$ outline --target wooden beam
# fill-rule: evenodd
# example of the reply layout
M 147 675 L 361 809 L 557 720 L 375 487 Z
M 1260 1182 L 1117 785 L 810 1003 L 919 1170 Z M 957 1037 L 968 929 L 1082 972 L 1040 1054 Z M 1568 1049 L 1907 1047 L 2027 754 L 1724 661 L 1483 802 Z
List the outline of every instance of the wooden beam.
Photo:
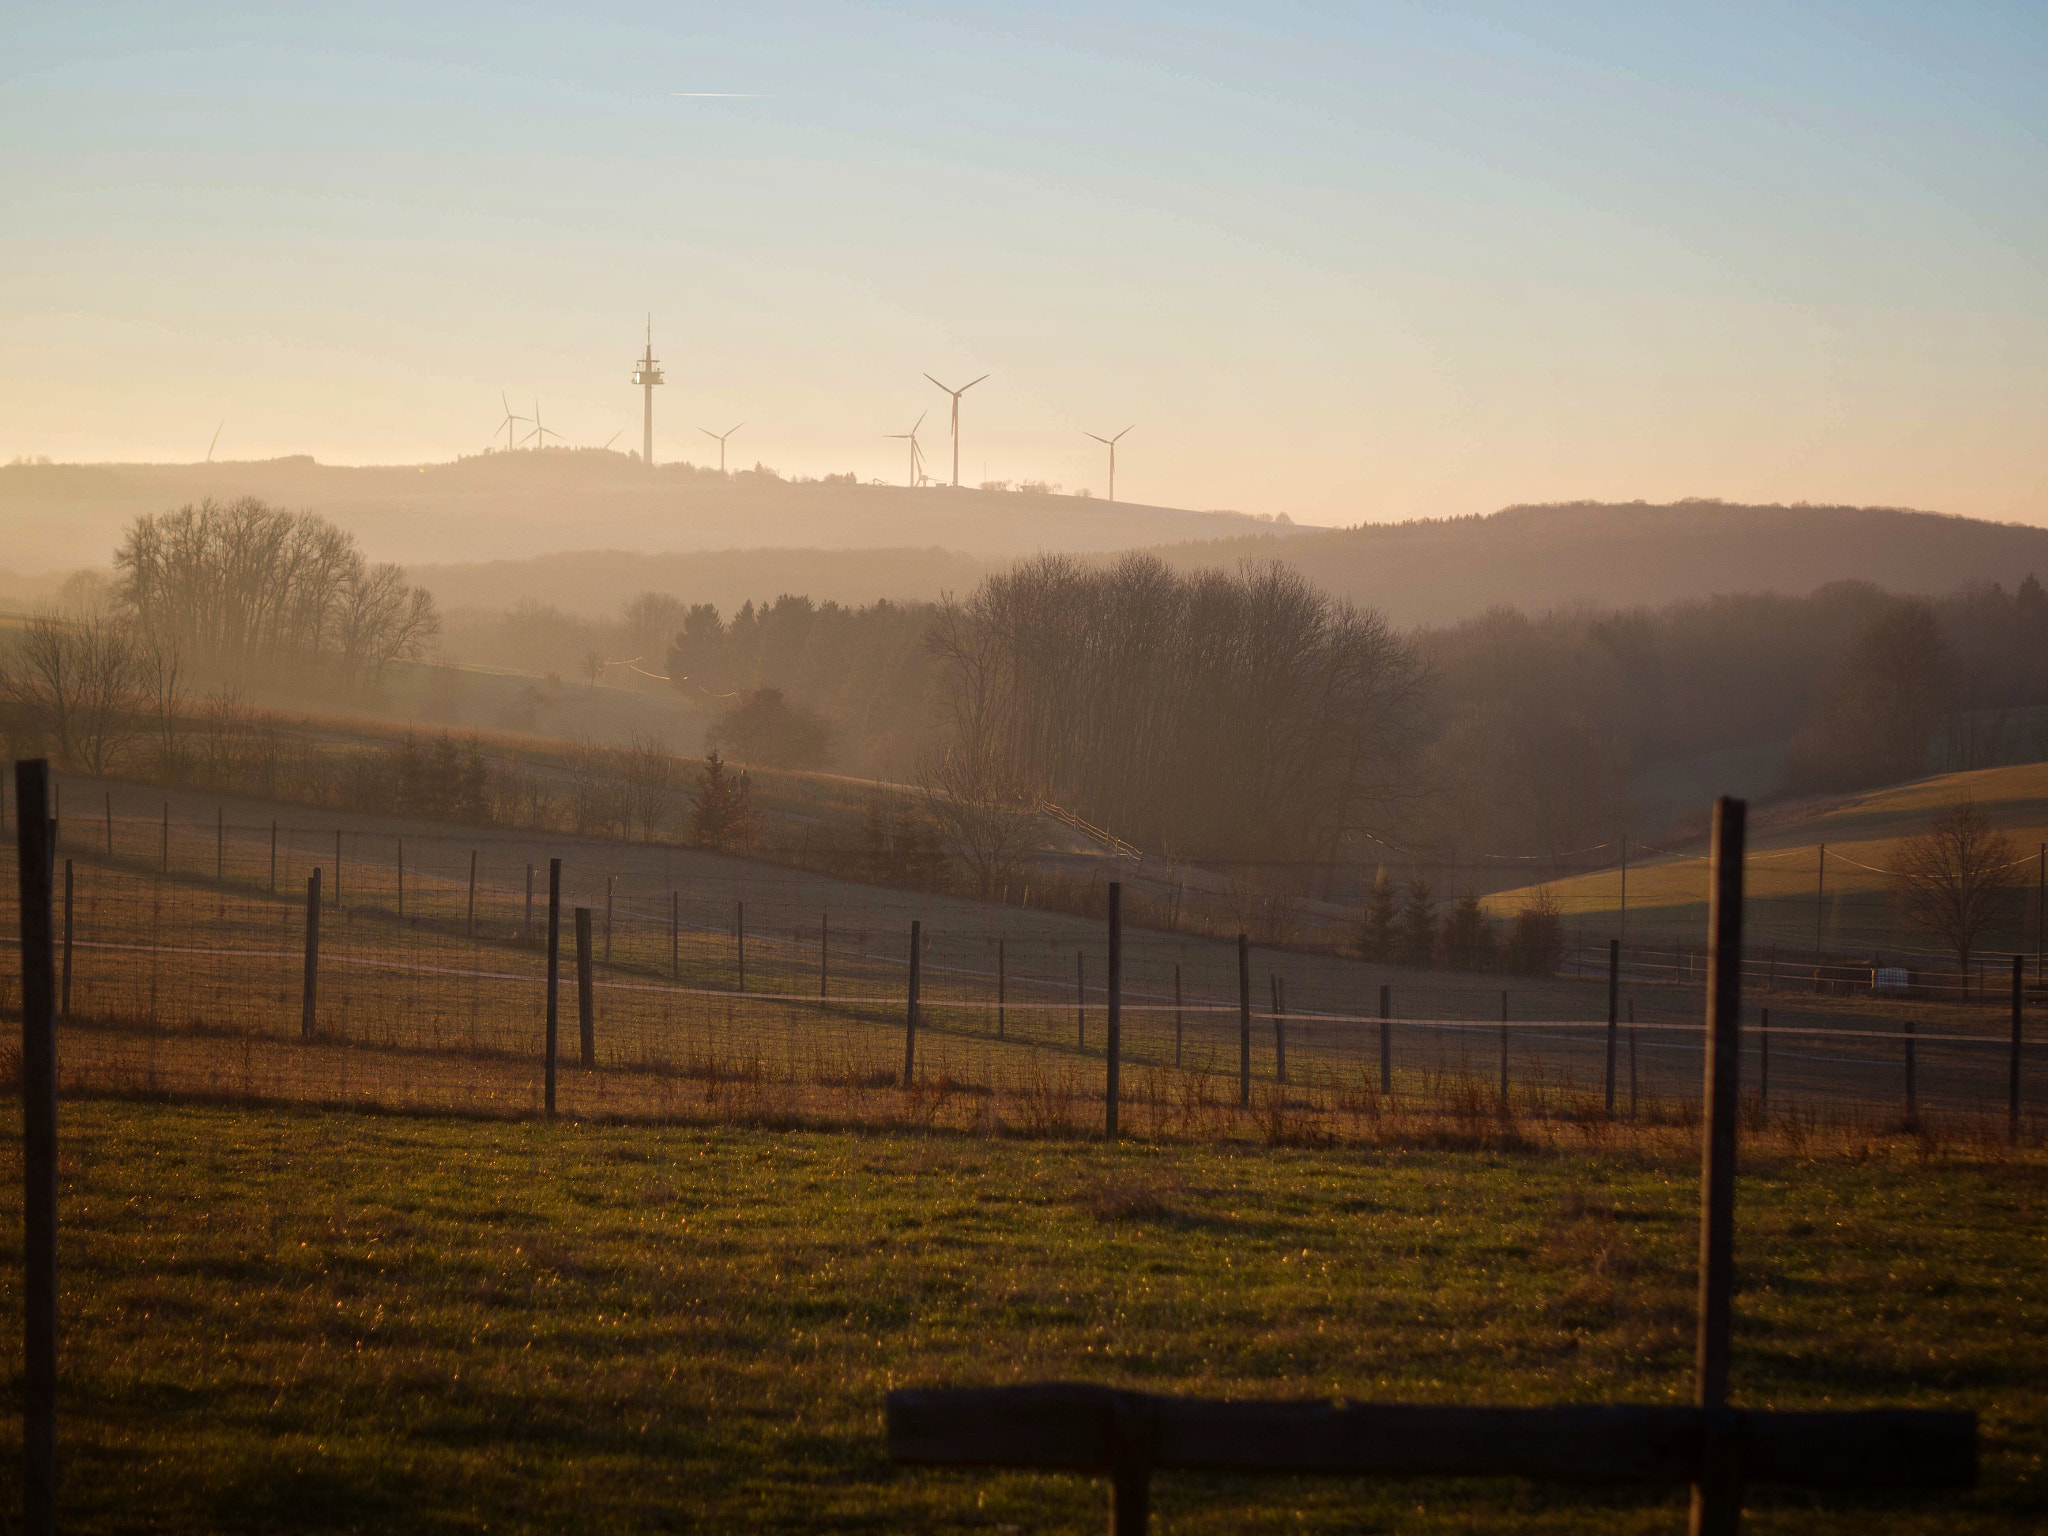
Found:
M 1128 1476 L 1131 1451 L 1117 1425 L 1144 1425 L 1151 1469 L 1254 1475 L 1425 1476 L 1507 1476 L 1578 1483 L 1687 1484 L 1698 1478 L 1710 1431 L 1739 1443 L 1744 1481 L 1827 1488 L 1949 1488 L 1973 1486 L 1976 1476 L 1976 1415 L 1966 1412 L 1884 1410 L 1832 1413 L 1766 1412 L 1659 1406 L 1480 1408 L 1318 1401 L 1218 1401 L 1129 1393 L 1089 1384 L 1051 1383 L 991 1388 L 898 1390 L 887 1398 L 887 1439 L 890 1459 L 905 1464 L 1010 1467 Z

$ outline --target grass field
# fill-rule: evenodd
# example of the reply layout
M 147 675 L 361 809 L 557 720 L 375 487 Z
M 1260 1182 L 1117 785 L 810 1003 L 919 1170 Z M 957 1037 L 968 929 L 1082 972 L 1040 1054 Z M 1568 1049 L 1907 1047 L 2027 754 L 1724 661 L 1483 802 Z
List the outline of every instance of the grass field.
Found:
M 880 1402 L 890 1386 L 1069 1377 L 1177 1392 L 1459 1402 L 1680 1401 L 1688 1391 L 1696 1174 L 1690 1151 L 1516 1155 L 1181 1146 L 1137 1148 L 969 1137 L 497 1122 L 99 1101 L 67 1102 L 61 1123 L 63 1527 L 69 1530 L 1099 1530 L 1103 1493 L 1077 1478 L 895 1471 L 881 1453 Z M 2044 1510 L 2048 1281 L 2039 1232 L 2048 1167 L 1867 1146 L 1843 1156 L 1752 1155 L 1740 1189 L 1736 1400 L 1749 1406 L 1960 1405 L 1984 1416 L 1984 1484 L 1969 1495 L 1885 1500 L 1754 1494 L 1753 1531 L 2017 1531 L 2036 1529 Z M 1668 1531 L 1680 1528 L 1682 1498 L 1490 1483 L 1245 1482 L 1171 1477 L 1158 1488 L 1162 1531 Z M 18 1180 L 13 1104 L 0 1176 Z M 7 1263 L 19 1263 L 18 1208 L 8 1202 Z M 19 1291 L 7 1286 L 0 1327 L 19 1329 Z
M 1974 799 L 2030 860 L 2048 840 L 2048 762 L 1940 775 L 1867 792 L 1755 808 L 1750 819 L 1746 872 L 1751 948 L 1782 941 L 1789 954 L 1810 957 L 1815 942 L 1821 844 L 1828 848 L 1821 933 L 1830 946 L 1940 952 L 1928 935 L 1899 930 L 1893 920 L 1887 871 L 1898 840 L 1921 833 L 1939 812 L 1960 798 Z M 1628 932 L 1645 940 L 1678 938 L 1697 943 L 1704 921 L 1708 868 L 1703 854 L 1638 848 L 1627 873 Z M 1549 887 L 1571 922 L 1605 933 L 1614 931 L 1621 909 L 1622 872 L 1615 868 L 1559 880 Z M 2009 924 L 1988 938 L 1986 950 L 2035 952 L 2037 868 L 2027 863 L 2012 872 L 2017 897 Z M 1508 916 L 1526 904 L 1531 891 L 1520 889 L 1488 896 L 1483 905 L 1497 916 Z

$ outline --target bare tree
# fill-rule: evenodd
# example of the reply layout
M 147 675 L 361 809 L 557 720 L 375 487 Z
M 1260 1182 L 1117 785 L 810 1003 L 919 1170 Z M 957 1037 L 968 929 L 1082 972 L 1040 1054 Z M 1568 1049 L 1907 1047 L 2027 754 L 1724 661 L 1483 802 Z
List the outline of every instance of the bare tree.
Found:
M 45 613 L 29 619 L 12 655 L 0 668 L 0 692 L 18 709 L 25 725 L 51 743 L 59 762 L 97 774 L 108 773 L 137 732 L 142 701 L 142 658 L 128 626 L 100 615 L 70 622 Z
M 975 879 L 980 897 L 994 896 L 1012 876 L 1020 861 L 1043 846 L 1044 836 L 1034 797 L 1024 794 L 988 752 L 957 744 L 927 764 L 917 780 L 927 814 L 946 846 Z
M 682 770 L 680 762 L 657 737 L 635 735 L 628 747 L 613 754 L 617 772 L 622 782 L 624 819 L 629 837 L 632 824 L 637 822 L 645 839 L 656 839 L 674 811 L 682 786 Z
M 1978 940 L 2009 915 L 2014 895 L 2011 872 L 2021 860 L 2016 843 L 1992 823 L 1976 802 L 1966 799 L 1954 803 L 1938 816 L 1927 831 L 1902 841 L 1893 857 L 1892 878 L 1901 921 L 1942 941 L 1953 953 L 1965 973 Z
M 177 782 L 182 774 L 183 752 L 180 738 L 181 718 L 189 691 L 177 646 L 164 640 L 144 646 L 141 656 L 141 681 L 151 733 L 156 737 L 157 772 L 167 781 Z

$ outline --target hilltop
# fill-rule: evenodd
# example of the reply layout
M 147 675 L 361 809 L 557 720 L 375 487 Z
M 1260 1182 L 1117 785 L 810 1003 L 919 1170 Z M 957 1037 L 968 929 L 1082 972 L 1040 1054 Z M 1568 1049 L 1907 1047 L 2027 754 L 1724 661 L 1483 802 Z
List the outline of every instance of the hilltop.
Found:
M 1233 535 L 1272 525 L 1244 513 L 1187 511 L 1058 494 L 856 484 L 846 479 L 786 480 L 764 469 L 723 474 L 682 463 L 648 468 L 620 453 L 586 449 L 490 454 L 430 465 L 349 467 L 320 464 L 308 457 L 187 465 L 18 463 L 0 467 L 0 521 L 10 533 L 10 565 L 102 565 L 130 519 L 192 502 L 253 496 L 282 507 L 317 511 L 355 534 L 371 557 L 411 565 L 553 555 L 567 548 L 667 552 L 734 548 L 944 548 L 987 559 L 1053 549 L 1088 552 Z
M 1156 547 L 1153 551 L 1178 569 L 1232 565 L 1243 558 L 1285 559 L 1331 592 L 1381 610 L 1401 625 L 1444 623 L 1503 605 L 1536 611 L 1582 603 L 1615 610 L 1735 592 L 1805 593 L 1831 582 L 1858 579 L 1901 594 L 1937 594 L 1974 582 L 2000 582 L 2009 588 L 2031 571 L 2048 579 L 2048 528 L 1884 507 L 1753 505 L 1691 500 L 1666 505 L 1594 503 L 1513 506 L 1485 516 L 1302 531 L 1282 538 L 1264 533 Z

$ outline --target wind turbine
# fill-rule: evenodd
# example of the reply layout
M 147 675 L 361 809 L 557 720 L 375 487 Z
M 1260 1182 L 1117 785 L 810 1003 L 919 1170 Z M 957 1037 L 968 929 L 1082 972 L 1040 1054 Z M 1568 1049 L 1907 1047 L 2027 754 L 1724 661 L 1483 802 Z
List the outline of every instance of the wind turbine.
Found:
M 959 487 L 959 422 L 960 396 L 989 376 L 983 375 L 956 390 L 946 386 L 928 373 L 924 377 L 952 397 L 951 419 L 952 453 L 952 487 Z
M 217 427 L 216 431 L 209 443 L 206 459 L 206 462 L 210 464 L 221 431 L 224 427 L 224 419 Z
M 624 429 L 620 429 L 611 436 L 599 451 L 608 451 L 612 443 L 616 441 L 617 436 L 621 435 Z
M 726 464 L 726 440 L 747 423 L 741 422 L 723 434 L 715 433 L 703 428 L 699 429 L 703 434 L 716 440 L 720 446 L 720 457 L 719 472 L 724 475 Z
M 532 419 L 534 429 L 521 441 L 526 442 L 538 440 L 539 446 L 544 449 L 547 445 L 546 438 L 552 437 L 565 442 L 563 435 L 545 427 L 542 423 L 539 404 L 536 398 L 535 415 Z
M 513 451 L 515 446 L 514 437 L 514 423 L 529 420 L 511 412 L 504 392 L 501 389 L 501 404 L 504 410 L 504 417 L 494 430 L 503 429 L 507 435 L 507 452 Z
M 904 434 L 886 434 L 890 440 L 908 440 L 910 444 L 911 464 L 910 488 L 917 488 L 922 478 L 921 464 L 922 456 L 917 433 L 928 412 L 921 414 L 911 430 Z
M 1109 447 L 1109 482 L 1108 501 L 1114 504 L 1116 444 L 1136 424 L 1131 424 L 1113 437 L 1103 437 L 1096 434 L 1084 432 L 1084 435 Z

